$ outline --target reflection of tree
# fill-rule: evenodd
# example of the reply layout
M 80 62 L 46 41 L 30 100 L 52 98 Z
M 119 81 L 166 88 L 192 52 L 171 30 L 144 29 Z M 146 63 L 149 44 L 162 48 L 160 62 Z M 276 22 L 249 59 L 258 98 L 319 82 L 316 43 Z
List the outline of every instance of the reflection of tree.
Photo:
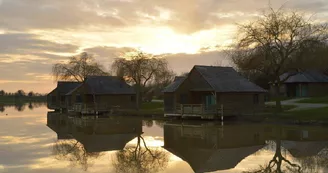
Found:
M 24 111 L 25 110 L 25 106 L 27 105 L 21 104 L 15 104 L 15 110 L 19 111 L 20 112 Z
M 167 167 L 168 161 L 169 158 L 167 153 L 164 150 L 160 149 L 148 148 L 144 139 L 140 134 L 137 138 L 137 143 L 135 147 L 127 147 L 124 149 L 116 153 L 116 161 L 113 162 L 113 165 L 116 171 L 116 172 L 121 173 L 155 173 L 163 170 Z M 141 146 L 143 143 L 143 147 Z
M 5 109 L 4 105 L 0 105 L 0 112 L 4 112 L 5 110 Z
M 92 165 L 94 160 L 100 156 L 101 154 L 97 152 L 93 153 L 88 153 L 85 149 L 83 145 L 77 141 L 73 140 L 59 140 L 54 144 L 53 149 L 53 153 L 56 159 L 61 160 L 65 160 L 70 161 L 70 162 L 73 167 L 77 166 L 81 166 L 82 169 L 86 171 L 88 170 L 88 167 Z
M 164 121 L 162 120 L 155 120 L 155 124 L 160 127 L 163 128 L 164 126 Z
M 148 127 L 152 127 L 153 125 L 153 120 L 143 120 L 143 125 L 147 126 Z
M 318 170 L 323 169 L 328 169 L 328 150 L 326 149 L 325 149 L 318 154 L 318 155 L 307 157 L 296 158 L 296 159 L 300 164 L 304 170 L 308 170 L 305 172 L 321 172 Z
M 32 110 L 33 110 L 34 107 L 32 103 L 30 102 L 28 106 L 29 109 Z
M 301 173 L 302 171 L 302 169 L 300 165 L 293 163 L 286 158 L 282 153 L 281 140 L 282 129 L 279 126 L 277 129 L 277 137 L 275 141 L 275 153 L 273 157 L 269 162 L 268 164 L 264 166 L 260 166 L 258 169 L 250 171 L 246 171 L 243 173 L 285 173 L 289 172 L 294 173 Z

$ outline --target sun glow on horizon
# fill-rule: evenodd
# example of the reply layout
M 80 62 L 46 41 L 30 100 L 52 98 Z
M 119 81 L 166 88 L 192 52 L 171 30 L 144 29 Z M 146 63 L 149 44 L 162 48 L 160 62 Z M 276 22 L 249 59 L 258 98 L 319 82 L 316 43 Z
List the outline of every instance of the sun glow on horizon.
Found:
M 71 53 L 55 53 L 59 55 L 69 56 L 75 53 L 80 53 L 86 48 L 90 48 L 99 46 L 116 47 L 118 48 L 123 47 L 129 47 L 139 49 L 148 53 L 151 53 L 156 55 L 169 53 L 174 54 L 178 53 L 195 54 L 197 53 L 205 47 L 215 47 L 218 45 L 226 45 L 231 43 L 232 35 L 235 31 L 235 26 L 231 25 L 227 25 L 216 28 L 205 30 L 190 34 L 181 34 L 168 27 L 162 26 L 157 27 L 145 25 L 143 26 L 138 26 L 126 28 L 111 32 L 97 31 L 67 31 L 53 30 L 49 31 L 41 30 L 34 30 L 33 33 L 40 35 L 40 38 L 46 40 L 53 40 L 58 43 L 63 44 L 69 44 L 78 45 L 79 49 Z

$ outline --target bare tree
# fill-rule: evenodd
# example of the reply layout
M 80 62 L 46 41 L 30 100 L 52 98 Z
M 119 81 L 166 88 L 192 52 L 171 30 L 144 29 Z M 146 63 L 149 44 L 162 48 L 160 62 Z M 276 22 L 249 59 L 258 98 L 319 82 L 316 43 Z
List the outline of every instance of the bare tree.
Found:
M 98 152 L 87 152 L 84 147 L 80 142 L 73 140 L 58 140 L 53 146 L 53 151 L 52 149 L 53 154 L 57 160 L 65 160 L 70 161 L 71 165 L 71 166 L 76 167 L 74 166 L 79 166 L 85 171 L 87 171 L 89 167 L 93 165 L 93 161 L 102 155 Z
M 125 78 L 129 82 L 135 85 L 135 87 L 137 98 L 137 109 L 139 109 L 142 100 L 142 96 L 143 90 L 148 83 L 153 80 L 158 79 L 158 77 L 169 71 L 167 61 L 161 57 L 159 57 L 139 51 L 131 52 L 125 54 L 120 58 L 116 59 L 112 65 L 112 69 L 116 72 L 117 75 Z
M 81 55 L 70 57 L 70 58 L 68 63 L 60 63 L 54 64 L 52 69 L 52 73 L 56 81 L 57 80 L 77 81 L 81 82 L 84 81 L 87 76 L 98 75 L 107 75 L 106 71 L 105 73 L 102 66 L 96 62 L 93 56 L 85 52 L 84 52 L 80 54 Z
M 0 90 L 0 96 L 4 96 L 5 95 L 5 91 L 4 90 Z
M 242 173 L 282 173 L 286 172 L 295 173 L 301 173 L 303 172 L 302 168 L 299 164 L 295 163 L 293 163 L 284 156 L 283 157 L 282 150 L 283 150 L 281 142 L 282 130 L 282 128 L 280 127 L 276 127 L 275 131 L 276 135 L 276 139 L 273 141 L 269 141 L 269 146 L 271 146 L 276 145 L 274 146 L 275 150 L 274 149 L 275 153 L 273 157 L 269 162 L 268 164 L 264 166 L 260 166 L 259 168 L 249 171 L 245 171 Z
M 136 146 L 132 147 L 127 147 L 122 150 L 117 152 L 116 155 L 116 160 L 112 163 L 114 168 L 117 173 L 126 173 L 130 172 L 137 173 L 154 173 L 162 171 L 167 167 L 169 159 L 168 154 L 162 149 L 156 149 L 147 147 L 146 143 L 144 139 L 140 134 L 137 138 L 137 142 Z
M 313 54 L 309 53 L 315 51 L 327 40 L 327 26 L 322 24 L 314 24 L 311 18 L 307 19 L 301 14 L 297 12 L 289 12 L 282 9 L 275 10 L 271 9 L 269 12 L 265 13 L 256 20 L 250 23 L 239 25 L 238 37 L 236 43 L 236 48 L 231 52 L 230 56 L 240 71 L 246 71 L 252 73 L 257 73 L 264 74 L 274 86 L 278 97 L 276 104 L 277 111 L 281 111 L 281 104 L 278 93 L 281 84 L 297 72 L 309 68 L 314 68 L 309 65 L 317 65 L 321 63 L 312 64 L 313 60 L 307 56 Z M 279 77 L 285 73 L 290 73 L 283 78 Z

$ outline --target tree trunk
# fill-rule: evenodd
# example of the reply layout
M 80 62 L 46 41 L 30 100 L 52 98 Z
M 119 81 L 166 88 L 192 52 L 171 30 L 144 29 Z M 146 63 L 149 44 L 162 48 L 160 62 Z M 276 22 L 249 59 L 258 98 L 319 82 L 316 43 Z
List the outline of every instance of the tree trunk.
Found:
M 136 84 L 136 109 L 139 110 L 142 102 L 142 96 L 141 85 L 140 84 Z
M 276 106 L 276 112 L 278 113 L 282 112 L 281 98 L 280 95 L 280 86 L 281 85 L 277 84 L 275 86 L 275 92 Z

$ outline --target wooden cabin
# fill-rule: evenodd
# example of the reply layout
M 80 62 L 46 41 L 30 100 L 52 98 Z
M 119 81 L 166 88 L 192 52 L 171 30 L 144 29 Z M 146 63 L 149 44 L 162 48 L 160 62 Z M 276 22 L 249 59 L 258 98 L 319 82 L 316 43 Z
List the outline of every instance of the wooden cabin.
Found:
M 53 90 L 47 95 L 47 103 L 48 109 L 57 110 L 67 109 L 66 101 L 66 94 L 70 92 L 72 90 L 82 84 L 79 82 L 61 81 L 60 80 L 57 84 L 57 87 Z
M 225 126 L 206 124 L 175 124 L 171 122 L 164 125 L 164 149 L 165 149 L 188 163 L 194 172 L 211 172 L 227 170 L 235 167 L 245 158 L 255 153 L 263 148 L 266 144 L 265 137 L 262 130 L 258 130 L 264 126 L 258 125 L 237 125 Z
M 134 89 L 129 85 L 121 78 L 113 76 L 91 76 L 86 78 L 84 82 L 79 86 L 70 92 L 66 94 L 66 103 L 70 111 L 76 112 L 84 114 L 94 114 L 111 111 L 113 109 L 135 109 L 136 105 L 136 95 Z
M 279 94 L 284 96 L 287 97 L 309 97 L 324 96 L 328 95 L 328 76 L 323 73 L 316 71 L 305 71 L 303 72 L 299 72 L 291 76 L 290 77 L 291 73 L 286 73 L 280 76 L 280 79 L 283 80 L 288 76 L 290 76 L 287 80 L 283 82 L 282 86 L 280 86 L 279 90 Z M 270 92 L 272 95 L 277 94 L 273 85 L 271 85 Z
M 232 115 L 251 114 L 262 111 L 264 107 L 264 96 L 267 91 L 265 90 L 243 77 L 231 67 L 205 66 L 201 66 L 195 65 L 186 77 L 177 77 L 173 83 L 168 86 L 163 90 L 164 94 L 164 106 L 165 116 L 193 117 L 210 118 L 215 118 L 219 115 Z
M 138 136 L 142 134 L 142 123 L 141 119 L 131 118 L 116 118 L 112 118 L 100 119 L 89 119 L 75 118 L 71 118 L 69 122 L 72 127 L 71 133 L 75 140 L 79 141 L 84 147 L 87 152 L 97 152 L 119 150 L 123 150 L 128 142 L 129 142 Z

